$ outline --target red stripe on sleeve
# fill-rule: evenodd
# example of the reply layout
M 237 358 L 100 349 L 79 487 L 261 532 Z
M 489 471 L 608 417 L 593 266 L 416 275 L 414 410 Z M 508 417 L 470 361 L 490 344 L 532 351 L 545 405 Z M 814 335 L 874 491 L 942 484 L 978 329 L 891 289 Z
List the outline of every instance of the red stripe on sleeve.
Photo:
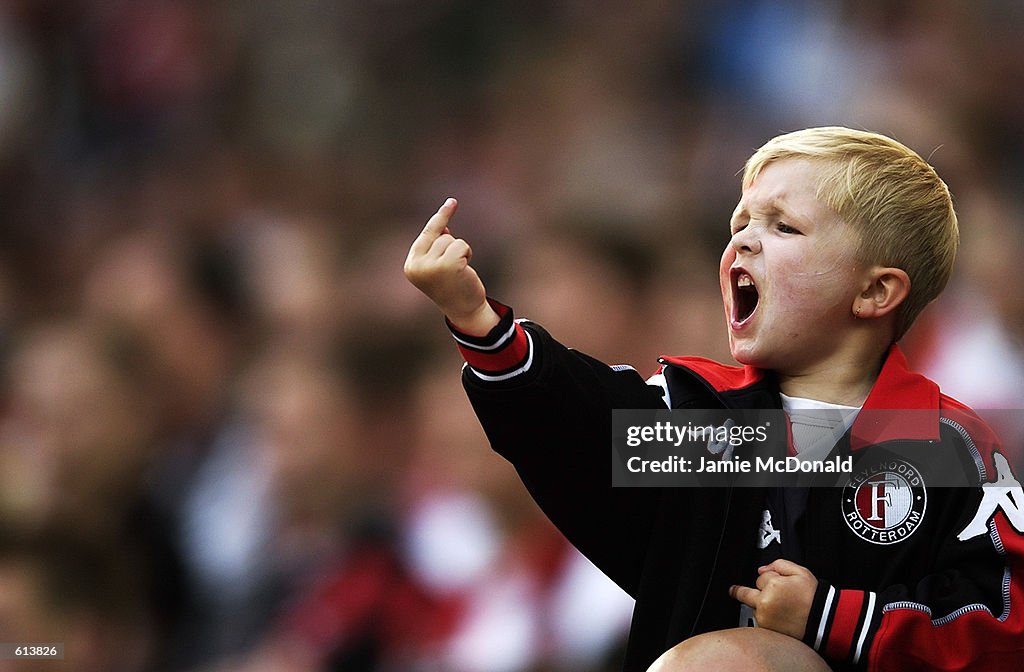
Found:
M 830 658 L 837 660 L 848 660 L 852 649 L 856 628 L 864 604 L 865 592 L 857 590 L 841 590 L 839 594 L 838 603 L 835 609 L 835 615 L 825 648 L 825 654 Z
M 456 344 L 462 356 L 469 365 L 478 371 L 490 373 L 505 371 L 514 368 L 524 362 L 529 352 L 529 344 L 525 333 L 521 325 L 516 322 L 512 338 L 501 349 L 491 352 L 483 352 L 465 347 L 458 343 Z

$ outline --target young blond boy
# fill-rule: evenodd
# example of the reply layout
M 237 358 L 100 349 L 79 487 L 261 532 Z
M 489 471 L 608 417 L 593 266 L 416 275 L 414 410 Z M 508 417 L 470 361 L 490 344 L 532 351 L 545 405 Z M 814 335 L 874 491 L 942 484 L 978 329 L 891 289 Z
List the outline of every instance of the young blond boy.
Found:
M 1017 669 L 1024 646 L 1024 495 L 989 430 L 968 408 L 941 394 L 933 382 L 909 370 L 896 342 L 947 283 L 958 244 L 957 221 L 948 189 L 932 168 L 909 148 L 881 135 L 829 126 L 780 135 L 761 147 L 748 161 L 719 272 L 731 353 L 741 368 L 692 357 L 664 358 L 659 373 L 646 383 L 632 368 L 611 367 L 561 345 L 536 324 L 514 320 L 511 309 L 490 299 L 470 262 L 471 248 L 447 229 L 457 203 L 448 198 L 411 246 L 404 272 L 443 312 L 465 360 L 463 383 L 494 449 L 513 463 L 536 501 L 574 544 L 637 601 L 624 669 L 668 672 L 713 662 L 711 669 Z M 842 413 L 831 455 L 853 455 L 857 469 L 871 474 L 863 492 L 844 488 L 612 488 L 608 462 L 612 409 L 666 408 L 680 409 L 823 408 Z M 873 457 L 872 448 L 925 447 L 970 466 L 974 487 L 935 488 L 919 482 L 913 501 L 895 500 L 898 475 Z M 882 409 L 907 412 L 908 421 L 880 428 L 865 418 Z M 898 509 L 903 515 L 897 535 L 887 516 Z M 758 628 L 738 627 L 751 612 Z

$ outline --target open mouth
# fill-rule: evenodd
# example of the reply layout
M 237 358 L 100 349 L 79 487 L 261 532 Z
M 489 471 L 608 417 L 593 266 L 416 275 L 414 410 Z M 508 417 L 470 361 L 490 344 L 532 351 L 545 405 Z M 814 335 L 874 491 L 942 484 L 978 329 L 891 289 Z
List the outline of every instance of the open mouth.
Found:
M 740 269 L 735 269 L 732 274 L 733 294 L 733 307 L 735 322 L 743 323 L 755 312 L 759 299 L 759 294 L 752 278 L 747 272 Z

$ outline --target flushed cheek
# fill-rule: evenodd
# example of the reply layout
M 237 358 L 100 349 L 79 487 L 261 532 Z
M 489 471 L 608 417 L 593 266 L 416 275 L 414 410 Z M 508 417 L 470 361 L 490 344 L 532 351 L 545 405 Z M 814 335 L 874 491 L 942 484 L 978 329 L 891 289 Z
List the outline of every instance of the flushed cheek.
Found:
M 844 254 L 827 248 L 816 250 L 804 250 L 781 261 L 776 267 L 779 280 L 791 286 L 794 291 L 803 288 L 812 292 L 819 292 L 826 289 L 830 290 L 840 286 L 844 287 L 851 280 L 850 273 L 855 262 Z
M 789 328 L 785 330 L 793 334 L 799 326 L 810 321 L 819 322 L 843 308 L 847 302 L 848 288 L 836 274 L 827 273 L 811 276 L 787 278 L 786 282 L 776 287 L 776 297 L 780 298 L 774 311 L 782 323 Z
M 786 277 L 798 280 L 802 283 L 812 284 L 846 282 L 850 280 L 849 274 L 856 270 L 857 262 L 846 250 L 836 249 L 836 245 L 826 245 L 815 249 L 803 249 L 784 260 L 780 260 L 780 268 L 784 270 Z

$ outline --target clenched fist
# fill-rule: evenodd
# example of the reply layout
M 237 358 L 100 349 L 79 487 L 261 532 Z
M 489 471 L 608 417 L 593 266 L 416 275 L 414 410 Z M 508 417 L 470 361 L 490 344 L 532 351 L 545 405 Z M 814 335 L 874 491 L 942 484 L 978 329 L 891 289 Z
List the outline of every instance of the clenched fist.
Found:
M 458 205 L 455 199 L 449 198 L 427 222 L 424 229 L 412 244 L 403 269 L 408 280 L 434 302 L 456 329 L 472 336 L 485 336 L 499 321 L 499 317 L 487 301 L 485 288 L 477 273 L 469 264 L 472 254 L 469 244 L 451 234 L 448 224 Z

